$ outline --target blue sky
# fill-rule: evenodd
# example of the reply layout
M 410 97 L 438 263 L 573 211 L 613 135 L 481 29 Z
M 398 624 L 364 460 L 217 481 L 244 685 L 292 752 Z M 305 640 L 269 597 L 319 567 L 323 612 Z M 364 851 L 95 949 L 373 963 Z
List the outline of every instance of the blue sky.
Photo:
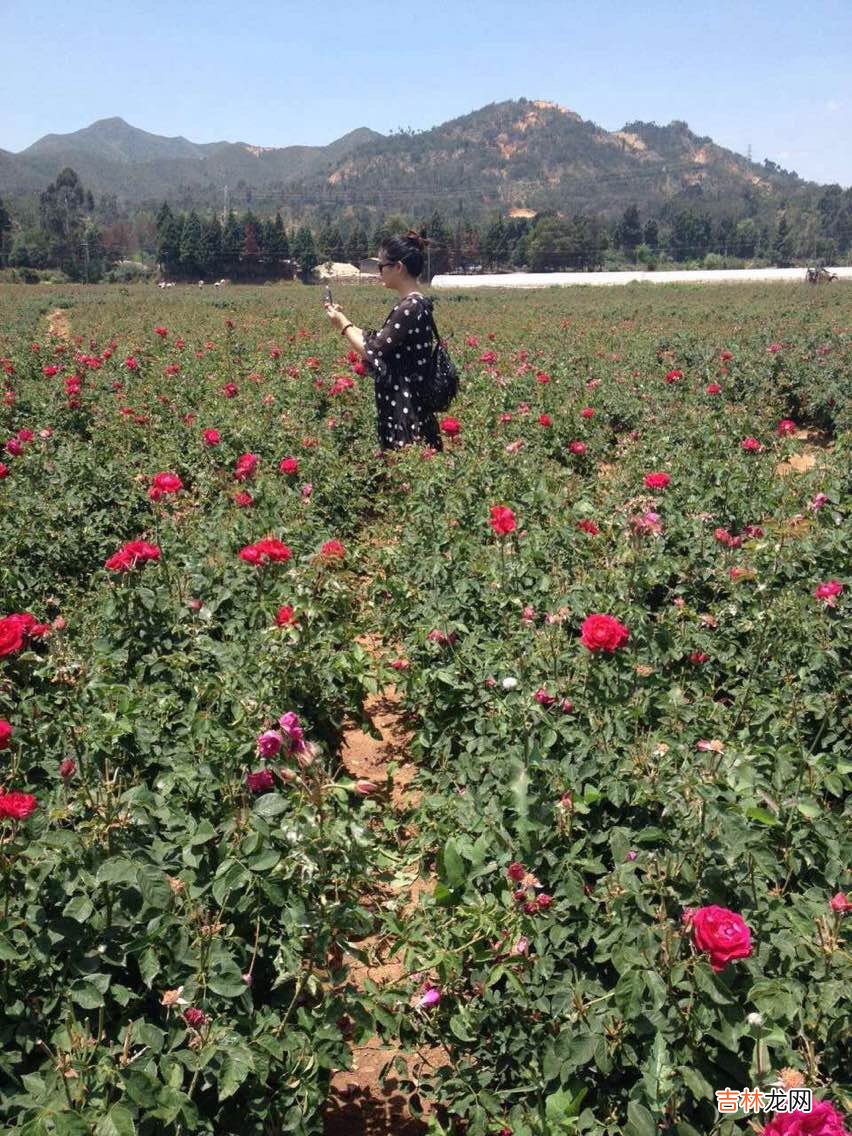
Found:
M 18 152 L 49 131 L 64 134 L 114 114 L 147 131 L 204 142 L 226 139 L 259 145 L 324 144 L 361 125 L 383 132 L 401 127 L 428 128 L 491 102 L 522 96 L 553 100 L 612 131 L 631 120 L 686 120 L 694 131 L 744 154 L 750 143 L 756 161 L 768 157 L 810 179 L 852 185 L 852 0 L 724 0 L 573 3 L 569 0 L 414 0 L 311 3 L 199 0 L 92 0 L 83 4 L 68 0 L 0 0 L 0 148 Z

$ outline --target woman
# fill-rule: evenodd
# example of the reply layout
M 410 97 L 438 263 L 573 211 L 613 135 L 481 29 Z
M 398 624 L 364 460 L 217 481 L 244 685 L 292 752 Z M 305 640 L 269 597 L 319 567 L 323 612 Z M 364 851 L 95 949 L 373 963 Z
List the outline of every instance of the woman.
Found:
M 377 331 L 357 328 L 335 304 L 326 303 L 326 310 L 332 322 L 361 356 L 374 378 L 378 437 L 382 451 L 400 448 L 409 443 L 424 442 L 436 450 L 444 450 L 436 418 L 424 405 L 423 392 L 433 348 L 432 300 L 416 290 L 417 280 L 423 268 L 423 251 L 427 244 L 426 237 L 410 229 L 406 236 L 392 236 L 381 243 L 378 257 L 381 282 L 385 288 L 397 292 L 400 300 L 391 310 L 382 328 Z

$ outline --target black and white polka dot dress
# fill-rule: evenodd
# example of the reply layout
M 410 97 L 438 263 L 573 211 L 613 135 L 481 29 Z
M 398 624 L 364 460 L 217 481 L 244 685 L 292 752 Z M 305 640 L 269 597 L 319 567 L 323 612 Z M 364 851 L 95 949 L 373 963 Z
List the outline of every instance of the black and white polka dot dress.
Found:
M 365 361 L 374 377 L 378 438 L 382 450 L 395 449 L 411 443 L 422 443 L 442 451 L 443 446 L 435 415 L 424 408 L 422 400 L 423 385 L 434 344 L 430 317 L 432 299 L 413 291 L 393 307 L 382 328 L 377 331 L 364 329 Z

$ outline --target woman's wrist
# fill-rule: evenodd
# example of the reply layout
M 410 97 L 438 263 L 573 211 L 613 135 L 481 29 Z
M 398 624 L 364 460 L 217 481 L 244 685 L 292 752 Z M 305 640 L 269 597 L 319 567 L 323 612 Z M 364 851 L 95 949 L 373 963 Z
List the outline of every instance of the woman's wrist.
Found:
M 354 326 L 354 325 L 350 320 L 341 330 L 341 335 L 345 334 L 348 329 Z

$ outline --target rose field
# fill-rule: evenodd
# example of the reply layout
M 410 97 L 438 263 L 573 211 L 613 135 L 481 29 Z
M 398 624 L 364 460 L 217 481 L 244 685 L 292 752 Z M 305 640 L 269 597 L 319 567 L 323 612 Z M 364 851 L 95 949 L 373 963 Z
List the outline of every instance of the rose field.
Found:
M 460 394 L 440 420 L 444 447 L 378 454 L 372 378 L 330 325 L 317 288 L 291 284 L 225 289 L 0 285 L 0 1059 L 0 1131 L 38 1136 L 264 1136 L 370 1132 L 467 1136 L 731 1136 L 841 1136 L 852 1131 L 850 592 L 852 588 L 852 283 L 800 284 L 436 293 L 436 317 L 461 374 Z M 335 296 L 356 326 L 378 327 L 394 300 L 376 287 L 349 286 Z M 761 1110 L 720 1111 L 716 1090 L 765 1093 Z M 812 1089 L 811 1112 L 777 1103 L 795 1088 Z

